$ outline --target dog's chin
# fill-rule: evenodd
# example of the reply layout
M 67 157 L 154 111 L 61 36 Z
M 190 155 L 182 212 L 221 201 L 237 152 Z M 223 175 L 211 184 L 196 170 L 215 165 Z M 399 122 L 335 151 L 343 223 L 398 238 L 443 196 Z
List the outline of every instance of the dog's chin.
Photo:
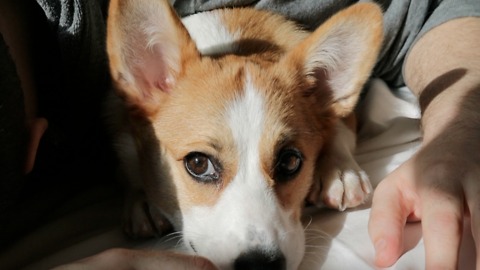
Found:
M 300 222 L 292 221 L 286 226 L 281 226 L 269 227 L 273 229 L 268 232 L 252 224 L 245 226 L 238 226 L 237 222 L 233 221 L 228 227 L 224 227 L 219 224 L 212 223 L 206 231 L 204 226 L 196 226 L 197 230 L 188 226 L 184 227 L 183 240 L 187 250 L 193 255 L 198 255 L 207 258 L 211 261 L 220 269 L 264 269 L 293 270 L 298 268 L 301 262 L 305 252 L 305 237 L 303 228 Z
M 205 257 L 211 261 L 220 269 L 231 269 L 235 270 L 240 269 L 279 269 L 293 270 L 298 268 L 304 255 L 304 247 L 303 232 L 302 235 L 288 243 L 285 243 L 281 249 L 271 246 L 258 246 L 249 248 L 232 253 L 225 251 L 228 249 L 234 249 L 237 244 L 233 243 L 230 245 L 220 246 L 220 245 L 205 252 L 199 252 L 196 250 L 204 249 L 200 238 L 195 242 L 185 239 L 185 244 L 190 253 L 190 254 Z M 300 247 L 296 249 L 292 247 Z

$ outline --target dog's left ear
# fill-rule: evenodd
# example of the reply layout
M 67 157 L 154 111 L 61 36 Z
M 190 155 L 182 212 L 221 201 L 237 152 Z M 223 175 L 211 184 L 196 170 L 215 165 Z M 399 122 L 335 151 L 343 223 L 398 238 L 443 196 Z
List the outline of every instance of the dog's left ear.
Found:
M 333 99 L 331 106 L 335 114 L 341 117 L 346 116 L 354 109 L 363 85 L 369 77 L 376 62 L 383 38 L 382 11 L 377 5 L 370 3 L 360 3 L 341 11 L 329 19 L 317 29 L 308 37 L 288 53 L 285 60 L 303 72 L 302 76 L 306 76 L 310 91 L 321 91 L 330 90 L 329 94 Z
M 107 50 L 109 58 L 110 72 L 116 89 L 126 100 L 128 104 L 147 115 L 155 113 L 164 97 L 172 90 L 185 65 L 189 60 L 198 59 L 200 56 L 188 32 L 167 0 L 110 0 L 107 30 Z

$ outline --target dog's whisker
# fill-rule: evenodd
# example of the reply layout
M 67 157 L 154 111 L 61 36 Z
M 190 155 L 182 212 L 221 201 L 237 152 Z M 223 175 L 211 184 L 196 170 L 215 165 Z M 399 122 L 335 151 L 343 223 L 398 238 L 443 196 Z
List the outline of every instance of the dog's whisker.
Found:
M 325 246 L 321 245 L 305 245 L 305 246 L 307 250 L 310 249 L 317 249 L 324 250 L 329 249 Z
M 306 248 L 303 261 L 302 262 L 302 267 L 300 268 L 308 269 L 312 269 L 317 268 L 322 265 L 325 260 L 325 256 L 328 252 L 329 247 L 325 246 L 306 246 Z
M 308 254 L 314 254 L 319 253 L 324 254 L 328 253 L 328 243 L 331 242 L 332 237 L 327 234 L 326 232 L 319 230 L 310 230 L 306 233 L 305 248 L 305 253 Z
M 177 243 L 177 249 L 179 245 L 180 246 L 186 251 L 188 250 L 197 253 L 197 252 L 195 249 L 195 243 L 197 243 L 203 241 L 204 241 L 201 234 L 191 231 L 184 231 L 184 234 L 188 234 L 188 243 L 187 243 L 183 241 L 184 239 L 181 239 L 182 241 Z M 190 248 L 187 246 L 190 245 Z
M 327 245 L 322 245 L 318 244 L 320 245 L 305 245 L 305 254 L 311 254 L 318 255 L 319 253 L 322 254 L 326 254 L 328 251 L 330 247 Z
M 282 241 L 286 239 L 288 239 L 286 238 L 290 235 L 288 234 L 294 234 L 298 233 L 295 229 L 291 229 L 291 230 L 286 231 L 280 235 L 279 240 Z
M 173 232 L 168 234 L 164 236 L 164 238 L 177 237 L 181 236 L 180 237 L 183 235 L 182 232 L 178 231 L 179 232 Z
M 305 235 L 315 235 L 313 236 L 320 235 L 329 235 L 328 233 L 323 230 L 317 229 L 309 229 L 305 231 Z
M 325 230 L 315 229 L 307 229 L 309 230 L 305 231 L 305 234 L 308 235 L 316 235 L 321 234 L 319 235 L 327 234 L 329 234 L 324 231 Z
M 183 246 L 183 240 L 184 240 L 182 236 L 181 239 L 180 237 L 175 245 L 175 249 L 179 249 L 179 247 Z
M 309 220 L 308 222 L 304 227 L 304 231 L 307 231 L 309 228 L 313 221 L 313 217 L 311 216 L 309 216 Z
M 317 234 L 312 233 L 310 234 L 305 234 L 306 240 L 319 239 L 324 239 L 329 238 L 329 235 L 326 233 L 315 233 Z
M 317 254 L 312 254 L 318 256 L 310 256 L 307 258 L 302 262 L 303 268 L 310 269 L 317 267 L 320 265 L 322 265 L 322 263 L 325 259 Z
M 180 232 L 175 232 L 168 234 L 163 237 L 164 241 L 169 241 L 174 240 L 174 239 L 183 237 L 183 234 Z
M 180 232 L 175 232 L 168 234 L 159 239 L 154 245 L 154 247 L 159 248 L 163 246 L 169 246 L 167 242 L 171 242 L 177 239 L 179 239 L 179 241 L 181 241 L 183 237 L 183 234 Z

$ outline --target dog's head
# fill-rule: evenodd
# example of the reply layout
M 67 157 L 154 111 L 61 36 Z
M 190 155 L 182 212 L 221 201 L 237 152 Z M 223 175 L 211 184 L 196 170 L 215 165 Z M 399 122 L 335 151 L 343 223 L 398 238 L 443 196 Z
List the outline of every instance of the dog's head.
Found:
M 247 269 L 253 265 L 276 269 L 296 269 L 304 254 L 304 234 L 300 219 L 304 199 L 312 183 L 317 160 L 327 146 L 336 120 L 352 111 L 361 88 L 368 77 L 375 62 L 382 41 L 381 14 L 379 8 L 371 4 L 360 4 L 337 14 L 311 34 L 298 30 L 294 24 L 276 15 L 248 9 L 223 10 L 196 15 L 181 22 L 167 1 L 151 0 L 119 0 L 111 2 L 108 25 L 108 51 L 112 77 L 118 93 L 123 97 L 133 116 L 145 119 L 151 125 L 159 150 L 149 166 L 169 171 L 144 181 L 157 182 L 147 184 L 150 203 L 160 205 L 160 200 L 175 200 L 179 209 L 162 209 L 183 232 L 184 243 L 193 252 L 206 257 L 222 268 Z M 173 183 L 168 191 L 162 190 L 162 182 Z M 143 135 L 136 134 L 141 142 Z

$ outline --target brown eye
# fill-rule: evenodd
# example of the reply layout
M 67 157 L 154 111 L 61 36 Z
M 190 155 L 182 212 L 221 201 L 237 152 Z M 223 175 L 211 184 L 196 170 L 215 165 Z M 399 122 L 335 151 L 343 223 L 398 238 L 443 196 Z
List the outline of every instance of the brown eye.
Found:
M 277 158 L 275 170 L 275 179 L 281 181 L 285 181 L 290 179 L 296 175 L 300 171 L 303 161 L 302 154 L 298 150 L 294 149 L 288 149 L 281 151 Z
M 195 180 L 202 182 L 210 182 L 215 181 L 219 179 L 219 173 L 216 167 L 212 161 L 210 157 L 202 153 L 197 152 L 193 152 L 189 154 L 184 158 L 184 164 L 187 171 Z

